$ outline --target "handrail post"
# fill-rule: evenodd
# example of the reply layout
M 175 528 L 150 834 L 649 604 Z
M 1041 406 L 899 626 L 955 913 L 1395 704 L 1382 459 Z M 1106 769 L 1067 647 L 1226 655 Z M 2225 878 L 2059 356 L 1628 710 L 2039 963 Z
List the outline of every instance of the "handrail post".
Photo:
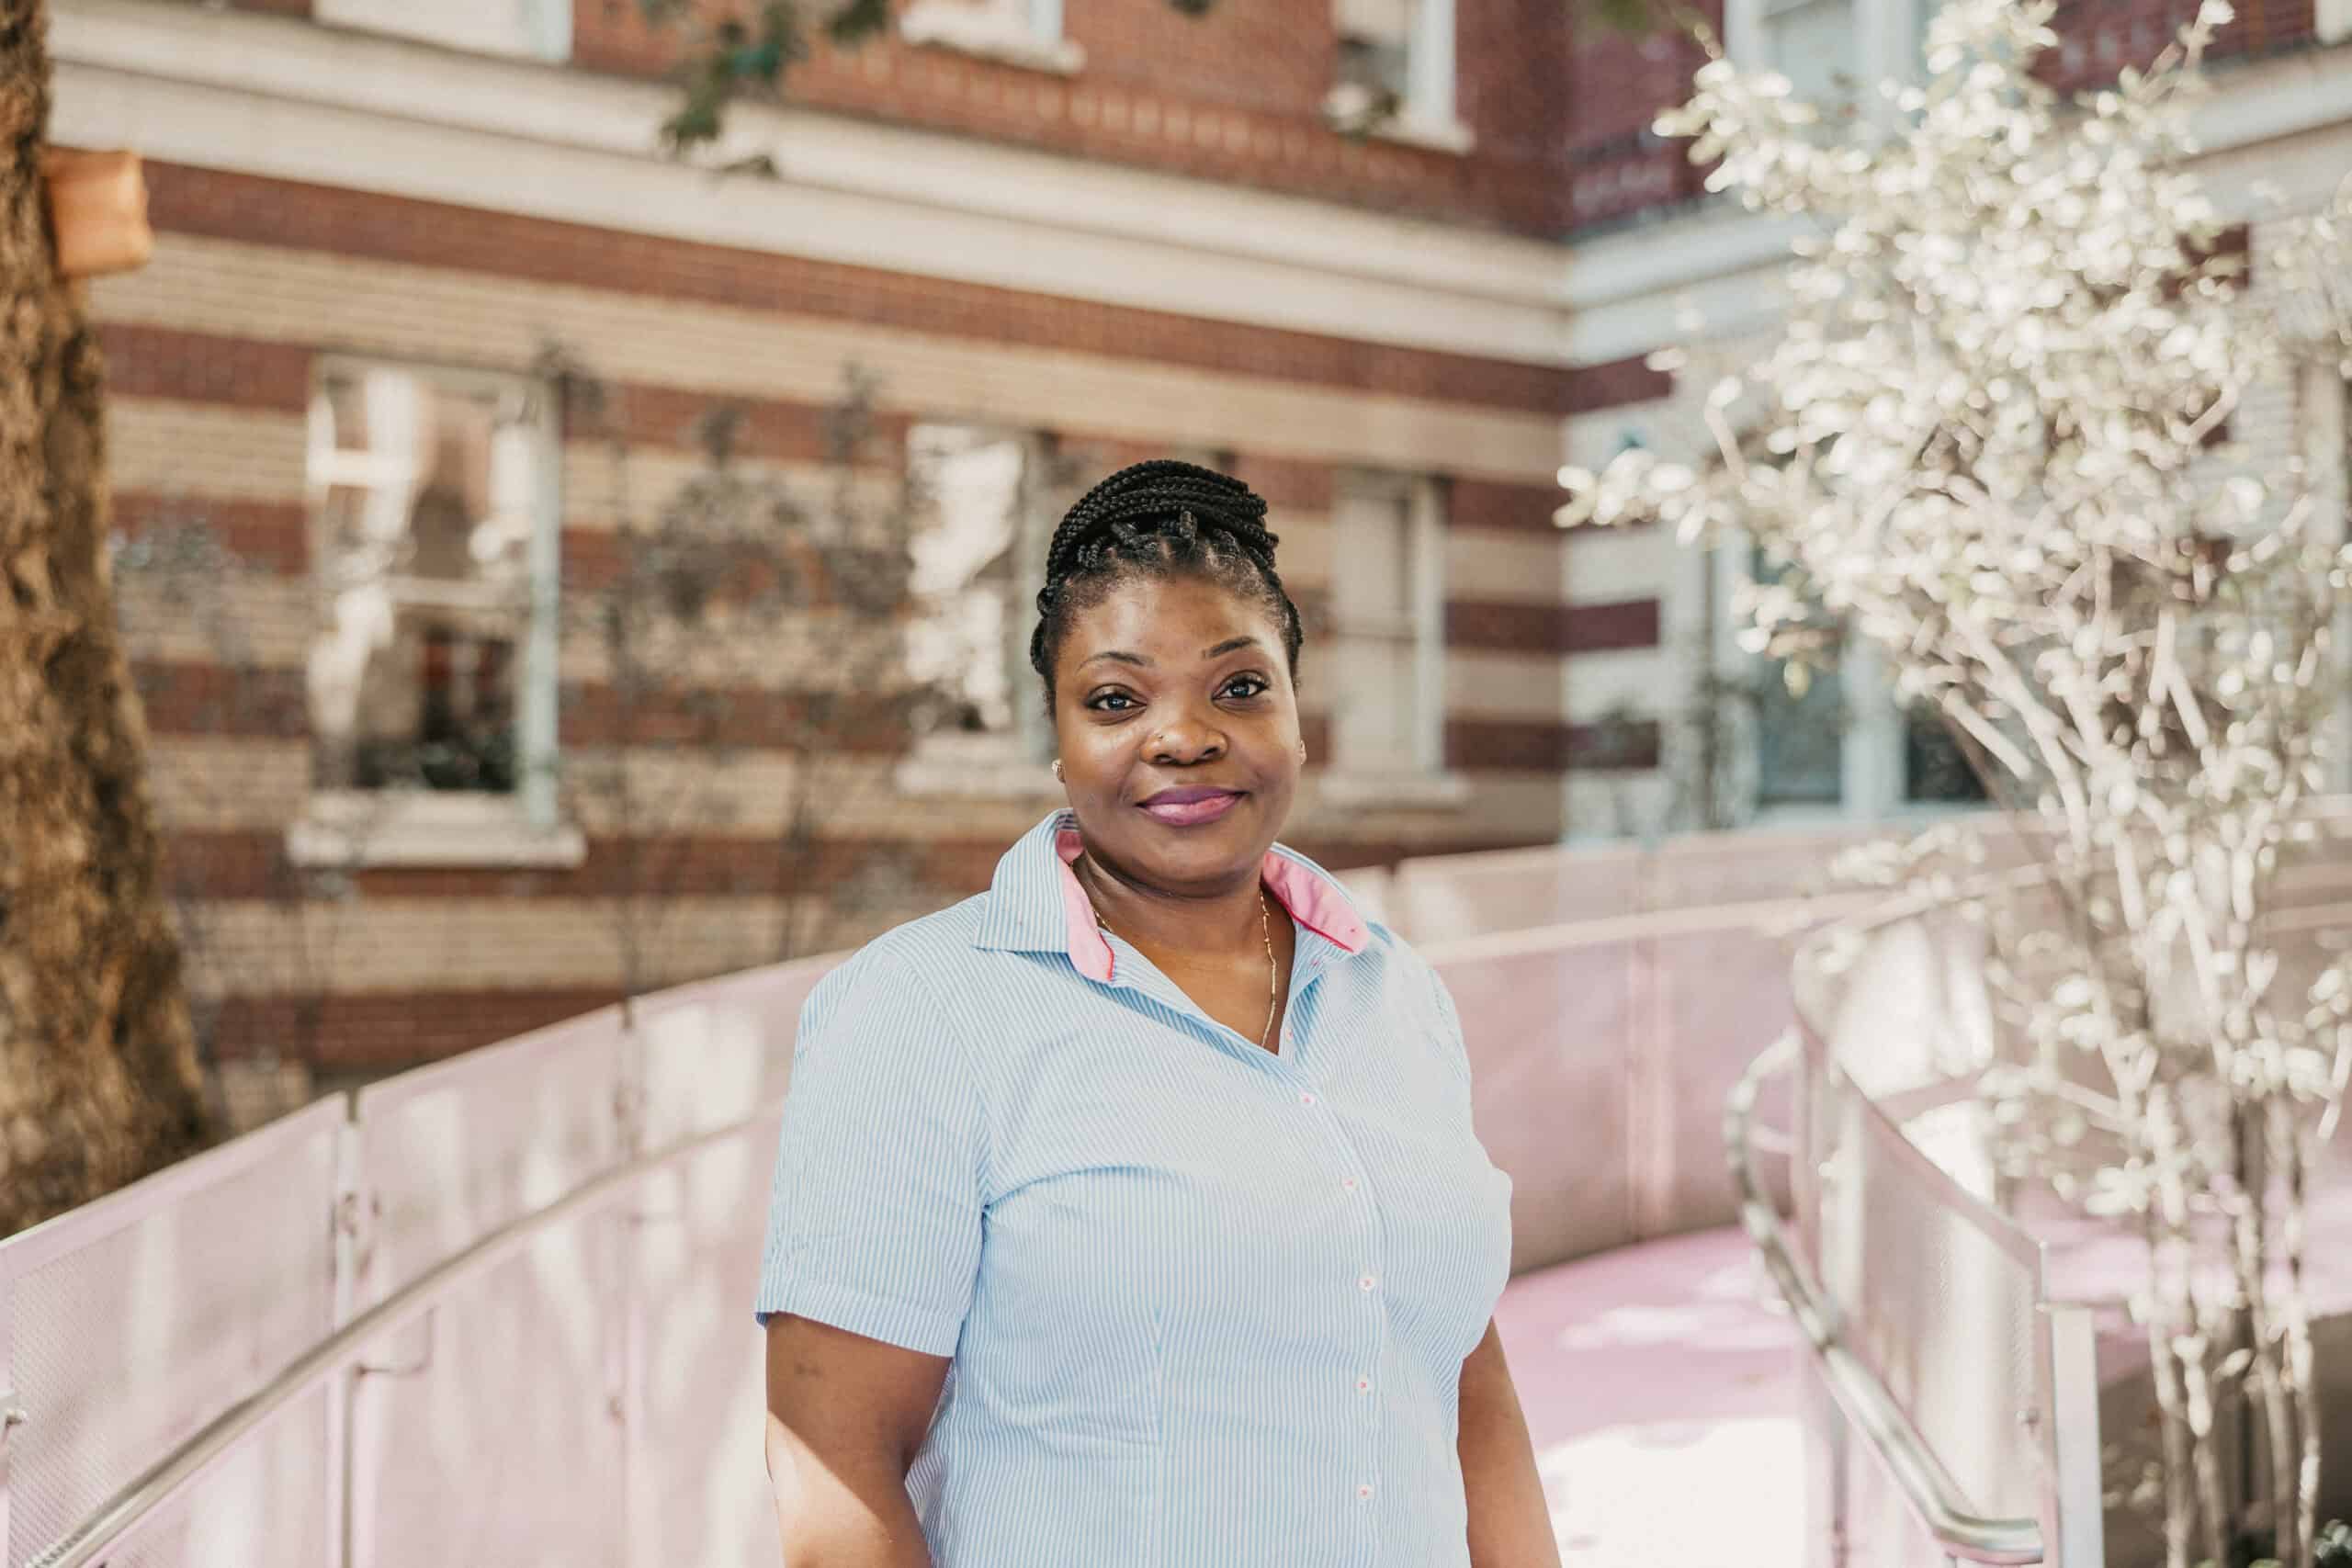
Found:
M 1800 1379 L 1804 1400 L 1803 1418 L 1808 1439 L 1806 1450 L 1809 1464 L 1805 1568 L 1847 1568 L 1849 1548 L 1852 1450 L 1850 1423 L 1827 1385 L 1823 1371 L 1811 1355 L 1804 1352 Z
M 8 1562 L 13 1555 L 10 1545 L 10 1453 L 15 1434 L 25 1417 L 17 1404 L 13 1370 L 13 1340 L 15 1267 L 8 1253 L 0 1250 L 0 1562 Z
M 2047 1568 L 2104 1568 L 2104 1512 L 2095 1325 L 2091 1309 L 2077 1303 L 2044 1303 L 2041 1335 L 2044 1395 L 2051 1414 L 2042 1435 L 2047 1481 L 2044 1492 L 2043 1540 L 2048 1543 Z
M 330 1222 L 333 1236 L 330 1327 L 338 1332 L 355 1317 L 359 1304 L 359 1270 L 367 1250 L 366 1186 L 361 1170 L 362 1142 L 357 1123 L 349 1118 L 355 1102 L 345 1095 L 346 1118 L 336 1130 L 334 1196 Z M 352 1499 L 355 1483 L 353 1380 L 347 1369 L 329 1382 L 327 1392 L 327 1539 L 330 1568 L 353 1568 L 355 1554 Z

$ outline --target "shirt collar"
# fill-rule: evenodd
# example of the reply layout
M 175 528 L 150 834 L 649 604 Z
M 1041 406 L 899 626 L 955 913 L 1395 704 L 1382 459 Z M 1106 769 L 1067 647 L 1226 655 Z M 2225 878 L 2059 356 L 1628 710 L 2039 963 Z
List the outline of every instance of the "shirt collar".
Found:
M 973 945 L 982 948 L 1040 952 L 1066 951 L 1081 976 L 1105 983 L 1114 977 L 1114 953 L 1096 922 L 1091 904 L 1069 866 L 1081 847 L 1073 813 L 1062 809 L 1048 816 L 1013 845 L 1000 861 L 992 879 L 987 910 Z M 1265 854 L 1261 879 L 1299 925 L 1350 955 L 1362 952 L 1370 941 L 1368 927 L 1335 878 L 1305 857 L 1278 844 Z

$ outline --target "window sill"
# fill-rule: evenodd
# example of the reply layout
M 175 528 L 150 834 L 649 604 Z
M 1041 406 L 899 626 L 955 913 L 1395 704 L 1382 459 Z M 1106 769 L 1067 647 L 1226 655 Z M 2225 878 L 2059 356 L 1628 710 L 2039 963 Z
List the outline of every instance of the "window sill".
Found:
M 1408 105 L 1400 105 L 1391 113 L 1380 114 L 1371 95 L 1358 85 L 1343 84 L 1334 86 L 1324 97 L 1323 113 L 1326 123 L 1340 132 L 1458 156 L 1469 154 L 1476 147 L 1476 136 L 1469 127 L 1450 115 L 1442 120 L 1416 111 Z
M 919 797 L 993 800 L 1035 800 L 1042 804 L 1061 802 L 1065 792 L 1048 766 L 1025 754 L 1014 737 L 993 734 L 938 733 L 920 738 L 910 753 L 894 769 L 893 783 L 899 794 Z
M 509 797 L 397 790 L 320 792 L 312 795 L 305 818 L 287 829 L 288 858 L 297 866 L 316 869 L 403 867 L 576 868 L 585 860 L 585 839 L 574 826 L 537 829 L 526 819 L 520 802 Z
M 1459 773 L 1445 772 L 1384 773 L 1363 771 L 1331 770 L 1314 774 L 1318 800 L 1325 805 L 1360 808 L 1418 809 L 1452 809 L 1464 805 L 1470 795 L 1468 780 Z
M 1476 137 L 1470 128 L 1454 118 L 1439 121 L 1419 118 L 1406 113 L 1373 126 L 1369 133 L 1378 140 L 1464 157 L 1476 150 Z
M 1065 39 L 1046 39 L 1001 23 L 955 0 L 919 0 L 899 17 L 899 36 L 910 45 L 937 47 L 1009 65 L 1057 75 L 1074 75 L 1083 68 L 1086 54 L 1081 47 Z

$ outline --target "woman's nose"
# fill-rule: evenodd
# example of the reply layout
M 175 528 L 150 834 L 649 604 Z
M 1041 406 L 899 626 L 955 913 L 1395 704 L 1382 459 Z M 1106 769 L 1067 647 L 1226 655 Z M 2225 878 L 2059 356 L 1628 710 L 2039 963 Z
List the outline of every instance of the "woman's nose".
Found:
M 1216 760 L 1226 752 L 1226 739 L 1218 728 L 1196 716 L 1185 715 L 1162 727 L 1154 736 L 1150 747 L 1153 762 L 1165 765 L 1191 765 Z

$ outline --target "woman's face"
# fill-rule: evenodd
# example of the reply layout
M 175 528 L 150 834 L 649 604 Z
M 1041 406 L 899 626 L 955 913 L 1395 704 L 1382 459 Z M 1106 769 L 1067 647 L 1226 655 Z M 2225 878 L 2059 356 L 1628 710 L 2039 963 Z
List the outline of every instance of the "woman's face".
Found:
M 1277 625 L 1262 605 L 1203 577 L 1182 575 L 1168 579 L 1129 578 L 1070 620 L 1056 669 L 1055 721 L 1067 793 L 1092 853 L 1131 880 L 1172 892 L 1216 890 L 1253 874 L 1287 817 L 1301 769 L 1296 697 Z

